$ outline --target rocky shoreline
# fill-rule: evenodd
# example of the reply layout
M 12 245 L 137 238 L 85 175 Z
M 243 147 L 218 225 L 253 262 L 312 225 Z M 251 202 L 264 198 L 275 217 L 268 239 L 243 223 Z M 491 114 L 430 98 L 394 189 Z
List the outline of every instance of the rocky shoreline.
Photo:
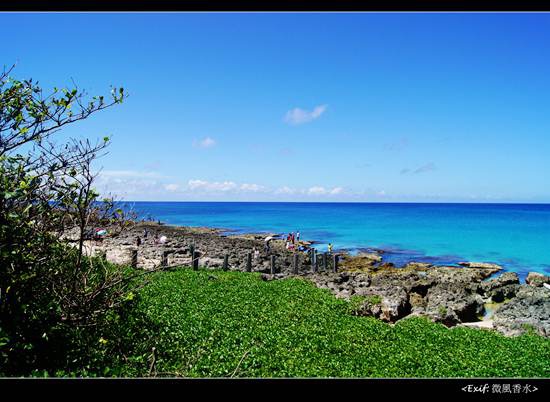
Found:
M 220 229 L 170 226 L 151 222 L 140 222 L 133 225 L 120 236 L 108 236 L 100 242 L 88 241 L 86 245 L 89 254 L 103 254 L 108 261 L 121 264 L 130 264 L 132 251 L 138 249 L 137 267 L 145 269 L 152 269 L 161 265 L 163 254 L 167 255 L 168 266 L 191 265 L 191 246 L 199 253 L 199 266 L 215 269 L 222 268 L 226 254 L 230 270 L 246 271 L 248 254 L 254 249 L 259 250 L 259 256 L 252 261 L 252 271 L 262 273 L 262 280 L 274 280 L 290 277 L 300 277 L 312 282 L 321 288 L 327 289 L 337 297 L 353 300 L 356 315 L 372 316 L 391 323 L 407 317 L 421 315 L 451 327 L 460 325 L 492 329 L 513 337 L 530 330 L 550 338 L 550 288 L 547 288 L 550 278 L 538 273 L 530 272 L 525 284 L 521 284 L 517 275 L 511 271 L 496 275 L 502 268 L 494 264 L 471 262 L 460 263 L 461 267 L 435 266 L 425 263 L 412 262 L 400 268 L 382 261 L 383 250 L 374 249 L 353 256 L 345 252 L 339 253 L 338 272 L 332 272 L 332 258 L 327 259 L 327 271 L 320 262 L 317 272 L 313 272 L 310 252 L 298 252 L 299 269 L 297 274 L 293 273 L 294 253 L 285 249 L 283 240 L 272 240 L 270 253 L 264 251 L 264 238 L 270 234 L 227 234 L 227 230 Z M 276 255 L 276 274 L 271 274 L 270 255 Z M 165 244 L 155 244 L 153 237 L 167 236 Z M 487 308 L 490 304 L 492 314 L 486 318 Z M 141 246 L 135 246 L 138 235 L 142 241 Z M 301 242 L 306 249 L 311 242 Z M 144 238 L 144 229 L 148 230 L 148 237 Z

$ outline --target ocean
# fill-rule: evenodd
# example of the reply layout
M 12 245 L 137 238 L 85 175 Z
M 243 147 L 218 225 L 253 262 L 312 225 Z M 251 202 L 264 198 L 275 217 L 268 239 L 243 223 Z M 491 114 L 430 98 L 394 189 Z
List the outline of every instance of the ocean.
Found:
M 409 203 L 306 203 L 238 202 L 126 202 L 143 218 L 151 218 L 171 225 L 202 226 L 224 228 L 233 233 L 284 233 L 300 231 L 301 239 L 317 241 L 316 248 L 321 251 L 325 250 L 329 241 L 337 249 L 353 252 L 367 248 L 377 248 L 385 250 L 384 261 L 392 262 L 399 266 L 410 261 L 419 261 L 454 265 L 461 261 L 490 262 L 500 264 L 508 271 L 516 272 L 523 281 L 530 270 L 546 274 L 550 274 L 550 204 L 495 204 Z

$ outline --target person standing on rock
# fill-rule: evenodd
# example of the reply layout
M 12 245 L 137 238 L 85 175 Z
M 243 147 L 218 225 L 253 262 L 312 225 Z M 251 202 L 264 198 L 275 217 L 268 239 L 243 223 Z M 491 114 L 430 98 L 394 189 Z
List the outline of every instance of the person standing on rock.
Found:
M 333 247 L 332 243 L 329 243 L 328 246 L 328 253 L 332 253 L 333 249 Z
M 298 230 L 296 233 L 296 242 L 299 242 L 300 240 L 300 233 Z

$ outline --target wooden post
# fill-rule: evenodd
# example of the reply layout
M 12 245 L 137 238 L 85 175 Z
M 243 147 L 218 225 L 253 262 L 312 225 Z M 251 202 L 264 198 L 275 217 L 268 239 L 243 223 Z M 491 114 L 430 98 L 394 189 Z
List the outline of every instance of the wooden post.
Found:
M 328 269 L 328 257 L 327 252 L 324 252 L 323 255 L 323 259 L 322 257 L 323 263 L 323 268 L 326 272 Z
M 162 254 L 162 256 L 161 265 L 165 267 L 168 266 L 168 256 L 169 252 L 166 250 L 164 250 Z
M 131 252 L 131 265 L 133 268 L 137 268 L 138 258 L 138 250 L 136 249 L 132 249 Z
M 252 253 L 249 252 L 247 255 L 247 259 L 246 270 L 247 272 L 251 272 L 252 268 Z
M 271 263 L 271 274 L 275 274 L 276 269 L 275 268 L 275 255 L 271 255 L 271 259 L 270 257 Z
M 228 254 L 225 254 L 224 257 L 223 266 L 223 270 L 226 271 L 228 270 Z
M 338 270 L 338 256 L 339 258 L 338 254 L 334 254 L 333 259 L 333 272 L 337 272 Z
M 191 265 L 194 270 L 196 270 L 195 265 L 195 247 L 193 243 L 190 243 L 189 246 L 189 250 L 191 258 Z
M 192 261 L 193 270 L 198 270 L 199 262 L 199 252 L 197 251 L 193 251 L 192 256 L 193 260 Z
M 313 247 L 311 255 L 312 254 L 311 258 L 312 260 L 312 265 L 313 271 L 315 274 L 318 270 L 318 266 L 317 259 L 316 249 L 314 248 Z
M 297 253 L 294 253 L 293 258 L 293 270 L 294 274 L 298 274 L 298 259 L 299 257 Z

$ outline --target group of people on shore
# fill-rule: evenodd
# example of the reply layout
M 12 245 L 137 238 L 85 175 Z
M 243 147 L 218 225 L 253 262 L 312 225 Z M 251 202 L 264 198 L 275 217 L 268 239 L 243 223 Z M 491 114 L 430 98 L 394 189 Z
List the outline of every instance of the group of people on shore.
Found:
M 300 236 L 300 232 L 298 230 L 295 234 L 295 232 L 288 233 L 286 237 L 285 248 L 288 250 L 294 250 L 297 243 L 299 243 Z
M 296 232 L 292 232 L 287 234 L 285 242 L 285 248 L 288 250 L 294 250 L 299 242 L 300 236 L 300 232 L 298 231 Z M 264 250 L 265 253 L 270 253 L 271 249 L 270 243 L 274 238 L 278 238 L 280 236 L 270 236 L 265 239 Z M 284 235 L 280 235 L 282 239 L 285 239 Z
M 155 233 L 153 237 L 153 242 L 155 246 L 161 244 L 165 244 L 167 240 L 167 236 L 163 235 L 159 237 L 157 233 Z M 143 237 L 144 241 L 148 238 L 150 233 L 148 229 L 146 227 L 143 232 Z M 142 238 L 138 235 L 136 239 L 136 244 L 138 247 L 141 246 L 142 242 Z
M 285 242 L 285 249 L 291 251 L 307 251 L 308 247 L 307 246 L 307 242 L 304 244 L 300 242 L 300 231 L 288 233 L 285 239 L 285 235 L 281 235 L 281 237 Z M 270 243 L 274 236 L 270 236 L 265 239 L 264 252 L 269 254 L 271 250 Z M 333 252 L 333 247 L 332 243 L 328 243 L 328 252 L 331 253 Z M 259 252 L 254 247 L 253 251 L 256 259 L 256 255 L 259 256 Z

